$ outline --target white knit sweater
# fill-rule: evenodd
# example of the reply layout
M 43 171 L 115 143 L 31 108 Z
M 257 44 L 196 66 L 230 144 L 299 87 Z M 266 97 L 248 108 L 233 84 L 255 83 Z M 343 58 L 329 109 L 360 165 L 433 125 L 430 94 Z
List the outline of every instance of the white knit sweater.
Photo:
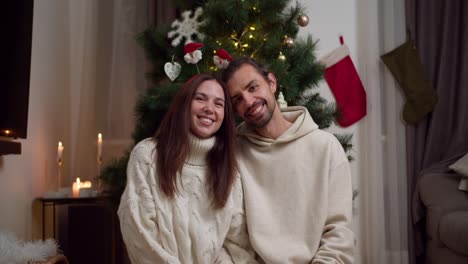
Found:
M 176 195 L 174 199 L 168 199 L 158 188 L 155 161 L 155 144 L 153 140 L 147 139 L 136 145 L 131 154 L 127 171 L 127 185 L 122 197 L 118 213 L 123 237 L 131 260 L 133 264 L 154 263 L 167 263 L 174 264 L 191 263 L 198 264 L 221 263 L 255 263 L 246 228 L 243 204 L 243 195 L 239 177 L 237 177 L 230 196 L 225 207 L 220 210 L 213 209 L 211 205 L 212 200 L 207 188 L 206 181 L 207 172 L 206 157 L 208 151 L 213 147 L 215 142 L 214 138 L 202 140 L 190 135 L 190 147 L 191 151 L 179 176 L 178 188 L 180 193 Z

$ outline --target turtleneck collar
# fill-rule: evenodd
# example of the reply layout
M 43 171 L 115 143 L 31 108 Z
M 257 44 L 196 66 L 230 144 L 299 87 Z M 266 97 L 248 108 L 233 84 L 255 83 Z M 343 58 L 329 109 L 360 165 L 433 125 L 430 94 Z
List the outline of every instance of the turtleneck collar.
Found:
M 198 166 L 202 166 L 207 164 L 207 155 L 210 150 L 214 147 L 217 137 L 213 136 L 207 139 L 202 139 L 197 137 L 190 132 L 188 136 L 189 141 L 189 145 L 190 149 L 187 157 L 185 163 L 192 165 Z

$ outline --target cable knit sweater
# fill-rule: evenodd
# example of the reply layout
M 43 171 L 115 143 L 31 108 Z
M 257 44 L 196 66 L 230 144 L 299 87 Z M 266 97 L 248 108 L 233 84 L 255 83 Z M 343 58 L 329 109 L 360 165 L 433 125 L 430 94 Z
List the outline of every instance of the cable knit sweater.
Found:
M 155 161 L 155 142 L 151 139 L 144 140 L 135 146 L 130 156 L 127 171 L 127 185 L 122 197 L 118 212 L 123 237 L 131 260 L 133 264 L 158 263 L 182 264 L 189 263 L 199 264 L 220 263 L 256 263 L 253 259 L 247 232 L 243 207 L 243 196 L 239 175 L 237 177 L 230 196 L 225 207 L 219 210 L 212 209 L 211 199 L 206 182 L 207 169 L 206 156 L 209 150 L 213 147 L 215 142 L 214 138 L 202 140 L 190 135 L 190 153 L 178 178 L 178 188 L 180 193 L 176 195 L 174 199 L 168 199 L 158 188 Z
M 338 264 L 353 262 L 354 235 L 350 228 L 352 217 L 352 190 L 349 163 L 341 145 L 333 135 L 318 128 L 304 107 L 292 107 L 282 110 L 283 116 L 294 124 L 277 139 L 262 138 L 243 123 L 239 127 L 241 151 L 239 168 L 242 178 L 248 228 L 252 245 L 265 263 L 285 264 L 289 263 Z

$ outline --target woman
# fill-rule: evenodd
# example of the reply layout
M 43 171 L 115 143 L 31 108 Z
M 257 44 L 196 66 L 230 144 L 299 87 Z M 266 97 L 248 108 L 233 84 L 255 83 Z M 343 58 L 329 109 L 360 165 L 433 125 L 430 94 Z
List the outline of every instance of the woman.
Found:
M 132 263 L 256 263 L 253 258 L 246 229 L 240 180 L 236 170 L 234 128 L 231 105 L 225 86 L 213 76 L 208 74 L 199 74 L 188 80 L 176 95 L 154 138 L 144 140 L 135 146 L 131 154 L 127 170 L 127 185 L 122 197 L 118 213 L 120 220 L 122 234 Z

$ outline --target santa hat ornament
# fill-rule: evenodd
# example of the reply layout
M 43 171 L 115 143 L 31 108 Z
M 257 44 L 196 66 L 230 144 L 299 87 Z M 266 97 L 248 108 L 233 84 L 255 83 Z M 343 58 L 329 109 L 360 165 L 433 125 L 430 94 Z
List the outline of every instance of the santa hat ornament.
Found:
M 213 60 L 215 65 L 220 69 L 226 69 L 229 65 L 229 63 L 233 60 L 229 53 L 225 50 L 223 49 L 219 49 L 216 51 L 216 55 L 213 56 Z
M 184 46 L 184 53 L 185 51 L 184 59 L 187 63 L 196 64 L 202 59 L 202 52 L 198 49 L 204 46 L 202 45 L 204 44 L 195 42 L 190 42 Z

